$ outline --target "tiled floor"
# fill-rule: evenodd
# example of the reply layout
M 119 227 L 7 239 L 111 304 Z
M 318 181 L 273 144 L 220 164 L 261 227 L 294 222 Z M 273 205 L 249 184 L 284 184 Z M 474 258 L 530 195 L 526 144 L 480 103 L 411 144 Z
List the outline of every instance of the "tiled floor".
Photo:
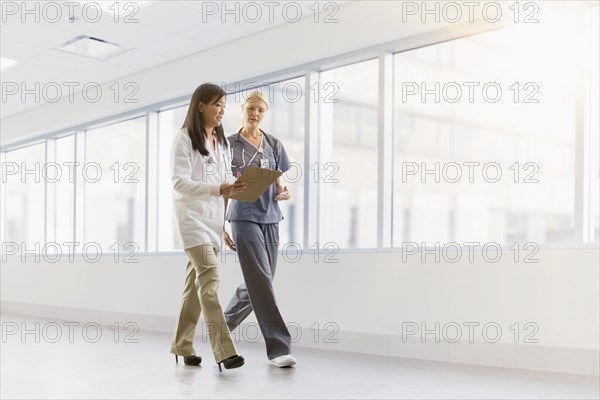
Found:
M 126 331 L 121 330 L 119 337 L 115 337 L 115 330 L 105 326 L 101 327 L 102 337 L 94 343 L 97 330 L 91 326 L 84 335 L 82 325 L 73 327 L 70 336 L 69 327 L 62 322 L 2 315 L 2 327 L 0 393 L 2 399 L 17 398 L 247 398 L 347 398 L 496 399 L 539 399 L 543 398 L 566 399 L 599 399 L 599 379 L 593 377 L 431 362 L 298 348 L 293 351 L 299 365 L 288 369 L 280 369 L 268 364 L 262 343 L 239 343 L 238 350 L 246 359 L 246 365 L 239 369 L 219 372 L 213 361 L 208 343 L 199 343 L 196 350 L 205 357 L 201 367 L 190 367 L 176 363 L 169 352 L 170 334 L 139 331 L 134 336 L 138 343 L 126 343 Z M 22 337 L 23 327 L 32 331 Z

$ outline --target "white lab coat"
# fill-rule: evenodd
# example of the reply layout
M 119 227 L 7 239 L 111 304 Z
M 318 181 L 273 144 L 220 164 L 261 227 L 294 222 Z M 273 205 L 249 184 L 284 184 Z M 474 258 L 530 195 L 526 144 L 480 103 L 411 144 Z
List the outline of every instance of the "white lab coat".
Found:
M 211 144 L 205 143 L 210 155 L 204 156 L 198 151 L 193 149 L 187 129 L 183 128 L 176 135 L 173 143 L 171 155 L 171 166 L 172 186 L 174 190 L 174 206 L 178 229 L 174 230 L 177 247 L 189 248 L 204 244 L 212 244 L 220 248 L 224 221 L 224 200 L 220 195 L 220 185 L 225 182 L 231 183 L 235 181 L 231 172 L 231 158 L 230 147 L 225 148 L 219 144 L 220 158 L 216 156 Z

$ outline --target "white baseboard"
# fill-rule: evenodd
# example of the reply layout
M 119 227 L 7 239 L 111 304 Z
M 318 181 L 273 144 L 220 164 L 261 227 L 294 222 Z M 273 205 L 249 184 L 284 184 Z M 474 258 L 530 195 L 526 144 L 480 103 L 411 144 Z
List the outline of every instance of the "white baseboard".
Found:
M 429 340 L 423 343 L 420 338 L 357 332 L 337 331 L 335 326 L 311 327 L 302 327 L 297 324 L 290 324 L 289 328 L 294 347 L 299 347 L 436 361 L 564 373 L 599 376 L 600 350 L 546 346 L 535 344 L 507 343 L 467 342 L 462 341 L 455 343 L 441 341 Z M 102 325 L 110 326 L 116 323 L 122 324 L 133 323 L 143 330 L 172 333 L 175 326 L 175 317 L 121 313 L 109 311 L 60 307 L 54 306 L 4 301 L 0 303 L 0 311 L 2 315 L 10 314 L 73 322 L 92 322 Z M 241 324 L 232 334 L 235 341 L 263 342 L 256 322 Z M 206 340 L 206 333 L 204 329 L 198 329 L 198 335 L 202 340 Z

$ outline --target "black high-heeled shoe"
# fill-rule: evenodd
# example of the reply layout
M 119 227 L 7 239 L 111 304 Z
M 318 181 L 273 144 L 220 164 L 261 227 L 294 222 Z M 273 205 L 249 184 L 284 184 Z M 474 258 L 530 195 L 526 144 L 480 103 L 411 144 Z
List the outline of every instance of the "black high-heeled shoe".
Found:
M 238 355 L 234 355 L 218 363 L 217 363 L 219 368 L 219 372 L 222 372 L 221 365 L 222 363 L 226 370 L 227 369 L 239 368 L 239 367 L 243 366 L 245 361 L 243 357 Z
M 184 364 L 187 365 L 197 366 L 201 364 L 202 358 L 199 356 L 193 355 L 195 356 L 183 356 L 184 360 Z M 178 362 L 178 355 L 175 355 L 176 361 L 177 364 Z

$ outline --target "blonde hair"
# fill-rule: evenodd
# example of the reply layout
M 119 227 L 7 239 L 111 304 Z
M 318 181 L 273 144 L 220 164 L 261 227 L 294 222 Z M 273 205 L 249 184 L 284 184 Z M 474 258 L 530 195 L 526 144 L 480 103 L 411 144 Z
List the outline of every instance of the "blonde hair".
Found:
M 269 103 L 266 96 L 259 90 L 253 90 L 247 97 L 244 102 L 244 106 L 251 102 L 258 101 L 262 101 L 265 105 L 268 111 L 269 107 Z

